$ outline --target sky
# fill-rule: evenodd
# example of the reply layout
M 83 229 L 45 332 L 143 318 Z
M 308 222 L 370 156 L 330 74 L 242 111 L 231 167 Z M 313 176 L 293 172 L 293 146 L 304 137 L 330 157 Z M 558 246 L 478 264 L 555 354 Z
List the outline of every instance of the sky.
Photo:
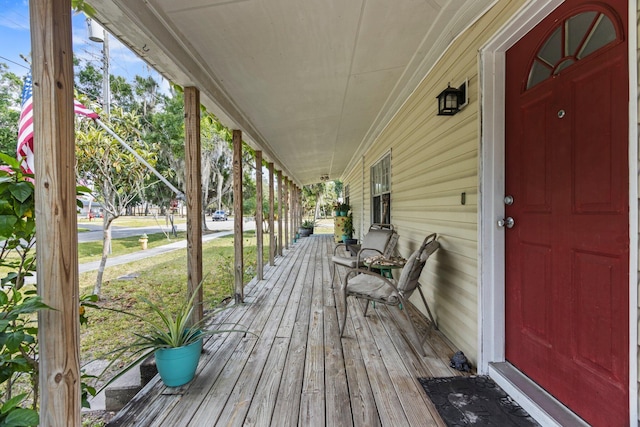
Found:
M 8 66 L 9 70 L 22 77 L 28 72 L 28 64 L 22 59 L 21 54 L 29 59 L 31 50 L 29 24 L 28 0 L 0 0 L 0 61 Z M 163 91 L 168 88 L 168 83 L 156 72 L 112 36 L 109 36 L 110 73 L 124 77 L 128 81 L 132 81 L 135 75 L 146 77 L 150 75 L 159 83 Z M 91 61 L 95 67 L 100 69 L 102 65 L 102 43 L 89 42 L 86 15 L 74 13 L 72 18 L 73 28 L 73 48 L 75 56 L 82 61 Z

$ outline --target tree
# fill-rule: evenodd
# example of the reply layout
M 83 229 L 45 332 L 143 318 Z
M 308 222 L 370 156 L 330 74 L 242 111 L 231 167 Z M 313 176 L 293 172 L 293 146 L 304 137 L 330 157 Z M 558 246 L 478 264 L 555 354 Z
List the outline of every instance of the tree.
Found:
M 90 99 L 95 100 L 102 100 L 102 81 L 103 77 L 102 72 L 95 67 L 91 63 L 87 63 L 84 68 L 79 67 L 75 71 L 76 85 L 76 89 Z
M 104 212 L 103 250 L 93 294 L 100 295 L 103 274 L 111 243 L 111 223 L 122 214 L 133 199 L 143 191 L 144 183 L 149 173 L 145 166 L 102 129 L 97 128 L 91 121 L 82 120 L 76 135 L 77 172 L 80 178 L 93 184 L 93 192 L 102 204 Z M 127 140 L 129 145 L 151 165 L 155 164 L 157 147 L 146 143 L 139 138 L 139 116 L 133 113 L 128 113 L 120 108 L 113 108 L 107 125 L 118 135 Z
M 145 117 L 149 114 L 153 113 L 158 102 L 158 96 L 157 92 L 159 87 L 158 83 L 150 76 L 145 78 L 138 75 L 134 76 L 134 91 L 139 100 L 140 104 L 139 108 L 143 117 Z
M 145 139 L 153 142 L 158 146 L 156 168 L 164 176 L 171 179 L 178 188 L 184 187 L 185 168 L 184 157 L 184 104 L 182 92 L 173 88 L 171 96 L 162 96 L 163 104 L 163 109 L 149 116 Z M 154 180 L 147 188 L 144 195 L 146 199 L 160 206 L 168 207 L 171 200 L 175 198 L 175 194 L 162 183 Z
M 18 125 L 20 113 L 21 95 L 22 82 L 20 78 L 13 73 L 8 71 L 6 64 L 0 63 L 0 152 L 4 153 L 12 157 L 16 156 Z
M 127 111 L 132 112 L 137 111 L 133 87 L 121 76 L 110 75 L 110 88 L 112 104 L 117 106 Z
M 206 208 L 215 203 L 214 210 L 223 210 L 222 203 L 223 197 L 232 190 L 232 165 L 231 132 L 221 124 L 212 115 L 208 115 L 202 119 L 201 131 L 203 140 L 202 167 L 203 206 Z
M 313 218 L 317 220 L 320 216 L 320 208 L 323 204 L 323 200 L 327 191 L 327 187 L 325 183 L 317 183 L 315 184 L 305 185 L 303 188 L 303 206 L 307 212 L 313 212 Z

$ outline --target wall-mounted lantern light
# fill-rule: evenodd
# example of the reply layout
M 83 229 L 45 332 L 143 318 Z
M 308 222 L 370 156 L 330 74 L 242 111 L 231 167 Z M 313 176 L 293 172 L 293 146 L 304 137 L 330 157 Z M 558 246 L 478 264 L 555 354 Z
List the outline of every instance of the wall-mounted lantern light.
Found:
M 461 107 L 467 104 L 467 94 L 466 96 L 467 80 L 458 88 L 452 88 L 450 85 L 437 96 L 438 102 L 438 115 L 448 115 L 446 116 L 454 115 L 460 111 Z

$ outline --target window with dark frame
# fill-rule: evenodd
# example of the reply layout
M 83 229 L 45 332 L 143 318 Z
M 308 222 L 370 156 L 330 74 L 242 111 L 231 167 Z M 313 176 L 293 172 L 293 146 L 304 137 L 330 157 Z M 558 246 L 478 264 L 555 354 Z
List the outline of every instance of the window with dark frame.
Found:
M 372 223 L 379 223 L 390 224 L 391 205 L 390 190 L 391 175 L 390 170 L 390 152 L 371 167 L 371 199 Z
M 344 191 L 344 203 L 350 206 L 351 206 L 350 201 L 350 185 L 345 185 L 344 188 L 343 193 Z

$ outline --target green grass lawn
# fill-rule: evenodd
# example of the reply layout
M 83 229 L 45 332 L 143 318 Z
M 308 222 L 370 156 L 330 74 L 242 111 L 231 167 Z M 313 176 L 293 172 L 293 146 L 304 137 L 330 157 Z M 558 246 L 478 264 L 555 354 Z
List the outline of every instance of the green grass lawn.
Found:
M 84 263 L 94 261 L 101 259 L 103 243 L 102 240 L 99 241 L 78 243 L 78 251 L 79 263 Z M 112 239 L 112 253 L 109 257 L 128 254 L 140 250 L 139 235 L 129 237 L 116 239 Z M 186 239 L 186 232 L 178 232 L 176 237 L 167 238 L 165 234 L 161 233 L 148 234 L 148 248 L 151 248 Z
M 172 252 L 130 263 L 107 268 L 104 276 L 101 298 L 97 305 L 134 312 L 143 316 L 148 310 L 145 304 L 140 302 L 141 296 L 165 305 L 171 309 L 176 308 L 186 295 L 187 271 L 186 250 L 178 250 Z M 81 359 L 83 364 L 95 359 L 109 358 L 112 351 L 135 339 L 134 332 L 140 331 L 141 323 L 130 317 L 109 311 L 88 308 L 86 313 L 90 323 L 81 327 Z M 203 243 L 203 289 L 205 310 L 213 308 L 233 294 L 233 257 L 234 249 L 232 236 L 227 236 Z M 255 275 L 256 267 L 256 240 L 254 232 L 246 232 L 244 236 L 244 284 L 248 283 Z M 96 271 L 80 274 L 80 295 L 90 294 L 93 288 Z M 122 359 L 107 376 L 112 375 L 130 360 L 130 356 Z M 265 241 L 265 265 L 268 258 L 268 241 Z
M 165 216 L 159 216 L 156 218 L 150 215 L 148 216 L 122 216 L 115 219 L 113 223 L 114 226 L 125 227 L 135 227 L 156 226 L 160 226 L 169 228 L 170 224 L 167 220 Z M 78 224 L 102 224 L 102 218 L 95 218 L 90 221 L 85 217 L 78 216 Z M 186 217 L 182 217 L 178 215 L 174 215 L 174 224 L 182 224 L 186 223 Z

